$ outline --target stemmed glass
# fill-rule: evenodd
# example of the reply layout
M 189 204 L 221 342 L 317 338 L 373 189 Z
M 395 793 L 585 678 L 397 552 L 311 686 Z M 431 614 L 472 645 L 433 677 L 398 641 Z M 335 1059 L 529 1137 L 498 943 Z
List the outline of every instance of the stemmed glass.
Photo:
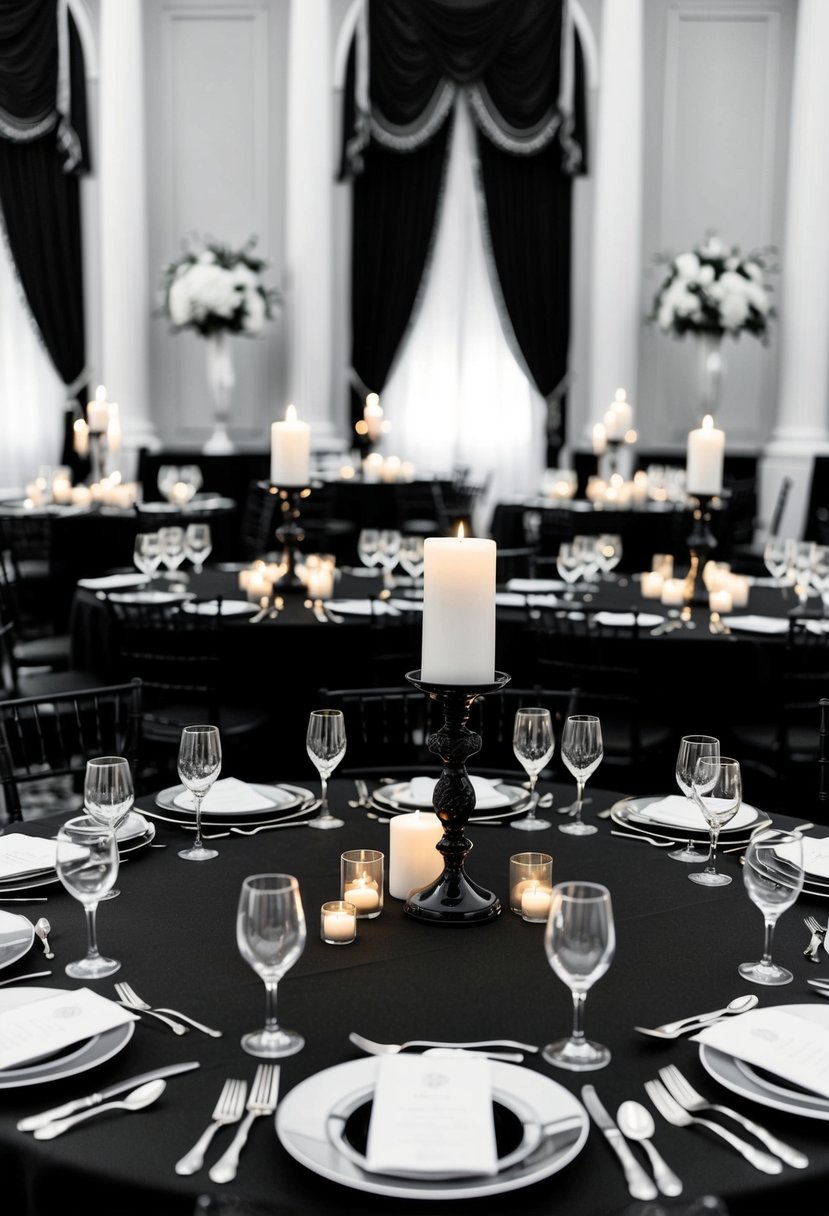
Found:
M 569 588 L 581 578 L 583 570 L 583 555 L 581 549 L 573 542 L 561 542 L 556 557 L 556 568 L 559 575 Z M 564 594 L 564 599 L 570 601 L 574 599 L 573 591 L 568 589 Z
M 357 551 L 359 557 L 364 566 L 370 569 L 381 564 L 381 559 L 379 549 L 380 539 L 380 531 L 375 528 L 362 528 L 358 534 Z
M 675 769 L 675 776 L 678 785 L 688 800 L 693 800 L 692 783 L 697 761 L 700 757 L 720 758 L 720 744 L 717 738 L 706 735 L 686 735 L 680 740 Z M 697 863 L 703 860 L 702 854 L 696 848 L 692 837 L 684 846 L 668 851 L 667 856 L 675 860 L 688 863 Z
M 394 588 L 394 577 L 393 572 L 399 561 L 399 553 L 402 536 L 400 531 L 396 529 L 380 529 L 378 536 L 378 548 L 379 562 L 383 569 L 383 580 L 385 589 L 390 590 Z
M 88 943 L 86 958 L 66 965 L 65 970 L 68 975 L 82 979 L 98 979 L 114 973 L 121 967 L 120 962 L 101 955 L 97 946 L 96 915 L 98 903 L 114 885 L 119 870 L 119 855 L 114 831 L 111 827 L 96 823 L 86 816 L 80 816 L 69 820 L 61 826 L 56 838 L 56 871 L 61 882 L 70 894 L 83 905 L 86 918 Z
M 763 912 L 765 929 L 764 949 L 760 961 L 742 963 L 737 970 L 744 979 L 763 985 L 782 985 L 793 981 L 793 972 L 772 962 L 772 942 L 775 925 L 780 915 L 795 902 L 802 889 L 804 880 L 802 837 L 798 833 L 765 828 L 753 835 L 746 849 L 743 868 L 743 881 L 750 899 Z
M 597 538 L 597 551 L 599 562 L 599 568 L 607 581 L 615 581 L 617 576 L 612 573 L 622 560 L 623 549 L 621 536 L 616 534 L 600 534 Z
M 515 715 L 513 734 L 513 752 L 529 776 L 529 808 L 526 815 L 519 819 L 512 821 L 511 826 L 521 830 L 540 830 L 551 826 L 549 822 L 536 816 L 536 810 L 538 798 L 535 789 L 538 777 L 548 763 L 554 752 L 554 735 L 550 710 L 541 707 L 518 708 Z
M 424 539 L 422 536 L 410 535 L 403 535 L 401 539 L 399 549 L 399 563 L 410 577 L 412 581 L 413 588 L 417 588 L 425 567 Z
M 132 774 L 129 762 L 125 757 L 107 756 L 89 760 L 86 766 L 83 795 L 85 812 L 94 823 L 109 827 L 117 835 L 117 829 L 127 820 L 134 803 L 134 792 Z M 113 887 L 99 898 L 104 899 L 115 898 L 121 891 Z
M 148 580 L 156 573 L 161 561 L 161 551 L 159 537 L 157 532 L 137 533 L 135 538 L 133 560 L 138 570 L 146 576 Z
M 706 868 L 687 875 L 690 880 L 701 885 L 712 886 L 728 885 L 732 880 L 730 876 L 716 872 L 716 848 L 720 829 L 735 816 L 741 805 L 742 793 L 741 770 L 739 761 L 730 757 L 703 757 L 698 759 L 692 783 L 692 793 L 709 826 L 710 845 Z
M 188 860 L 201 861 L 218 857 L 217 850 L 204 846 L 201 836 L 201 808 L 203 799 L 217 779 L 221 770 L 222 752 L 219 728 L 212 725 L 194 725 L 184 727 L 181 735 L 178 758 L 178 774 L 183 784 L 192 793 L 195 811 L 195 839 L 192 846 L 179 852 L 178 856 Z
M 242 957 L 264 981 L 266 992 L 266 1015 L 264 1029 L 243 1035 L 240 1046 L 251 1055 L 267 1058 L 279 1058 L 296 1053 L 304 1046 L 304 1038 L 296 1032 L 280 1027 L 276 1015 L 277 983 L 297 961 L 304 950 L 306 939 L 306 922 L 297 878 L 288 874 L 275 873 L 250 876 L 243 880 L 238 904 L 236 930 L 238 948 Z
M 210 525 L 202 522 L 193 522 L 188 525 L 185 531 L 183 545 L 184 557 L 192 563 L 196 574 L 202 574 L 204 564 L 212 550 L 212 541 Z
M 161 560 L 167 571 L 166 577 L 173 580 L 176 576 L 176 572 L 184 560 L 185 556 L 184 547 L 184 528 L 175 525 L 161 527 L 158 532 L 160 547 Z
M 585 783 L 598 767 L 603 757 L 603 737 L 599 718 L 593 715 L 571 715 L 565 720 L 560 745 L 562 760 L 576 780 L 577 789 L 575 813 L 571 822 L 559 825 L 559 830 L 565 834 L 583 835 L 597 833 L 596 825 L 583 823 L 582 816 Z
M 615 954 L 615 929 L 610 893 L 604 885 L 592 882 L 570 881 L 554 885 L 544 939 L 548 962 L 555 973 L 571 990 L 573 1002 L 573 1023 L 570 1037 L 550 1043 L 542 1050 L 543 1058 L 552 1065 L 576 1071 L 594 1070 L 605 1066 L 612 1056 L 608 1048 L 586 1038 L 583 1027 L 583 1014 L 587 991 L 607 970 Z
M 787 571 L 788 560 L 787 551 L 787 539 L 771 535 L 765 542 L 763 553 L 763 561 L 771 577 L 781 586 L 785 588 L 788 584 Z
M 321 783 L 321 799 L 319 812 L 316 817 L 308 821 L 308 826 L 320 829 L 331 829 L 343 826 L 344 821 L 332 815 L 329 809 L 327 787 L 331 774 L 344 757 L 346 749 L 346 733 L 343 711 L 335 709 L 319 709 L 310 712 L 306 735 L 306 747 L 309 757 L 319 772 Z

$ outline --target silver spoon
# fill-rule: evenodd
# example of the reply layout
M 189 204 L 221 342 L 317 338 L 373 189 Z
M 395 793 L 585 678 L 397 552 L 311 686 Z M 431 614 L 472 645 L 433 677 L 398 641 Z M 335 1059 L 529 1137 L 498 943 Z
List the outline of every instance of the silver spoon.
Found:
M 683 1183 L 669 1167 L 651 1142 L 655 1129 L 654 1121 L 649 1111 L 639 1102 L 627 1100 L 618 1107 L 617 1122 L 621 1131 L 628 1139 L 642 1143 L 651 1163 L 656 1184 L 662 1194 L 672 1196 L 680 1194 L 683 1189 Z
M 53 959 L 55 956 L 50 948 L 48 940 L 48 935 L 51 931 L 50 922 L 44 917 L 38 919 L 34 927 L 35 933 L 41 939 L 43 946 L 46 959 Z
M 24 974 L 23 975 L 0 981 L 0 986 L 9 985 L 15 985 L 23 981 L 52 975 L 51 970 Z
M 166 1081 L 157 1079 L 141 1086 L 129 1093 L 125 1099 L 96 1106 L 81 1113 L 61 1120 L 57 1120 L 35 1130 L 34 1139 L 50 1139 L 61 1134 L 83 1120 L 106 1111 L 116 1110 L 137 1111 L 148 1106 L 159 1098 L 166 1087 Z
M 726 1016 L 743 1013 L 757 1005 L 759 998 L 754 994 L 746 994 L 735 998 L 725 1007 L 697 1017 L 693 1017 L 666 1024 L 660 1027 L 650 1028 L 635 1026 L 634 1029 L 644 1034 L 659 1038 L 674 1039 L 685 1033 L 696 1032 Z

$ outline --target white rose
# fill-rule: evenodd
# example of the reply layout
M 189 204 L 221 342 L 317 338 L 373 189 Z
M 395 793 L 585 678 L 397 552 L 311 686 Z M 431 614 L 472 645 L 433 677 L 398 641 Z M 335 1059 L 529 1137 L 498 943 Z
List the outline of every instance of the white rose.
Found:
M 186 278 L 180 276 L 175 278 L 170 287 L 168 299 L 168 307 L 170 316 L 175 326 L 185 326 L 191 318 L 191 300 Z
M 706 264 L 706 265 L 701 266 L 697 278 L 697 282 L 702 286 L 706 287 L 714 282 L 714 268 L 710 265 Z
M 682 279 L 689 280 L 695 279 L 699 271 L 700 265 L 697 255 L 693 253 L 685 253 L 677 256 L 674 260 L 674 265 L 679 275 Z
M 678 316 L 688 318 L 698 311 L 699 305 L 699 297 L 690 291 L 685 291 L 675 302 L 675 309 Z
M 194 266 L 190 276 L 190 285 L 195 313 L 199 320 L 203 320 L 210 313 L 229 319 L 233 317 L 238 305 L 238 297 L 232 282 L 230 272 L 216 265 L 199 265 Z
M 734 331 L 740 329 L 748 318 L 749 308 L 747 297 L 742 293 L 728 293 L 723 300 L 720 309 L 722 324 L 726 329 Z
M 255 287 L 258 281 L 256 273 L 248 266 L 244 263 L 240 261 L 230 272 L 234 285 L 244 287 Z

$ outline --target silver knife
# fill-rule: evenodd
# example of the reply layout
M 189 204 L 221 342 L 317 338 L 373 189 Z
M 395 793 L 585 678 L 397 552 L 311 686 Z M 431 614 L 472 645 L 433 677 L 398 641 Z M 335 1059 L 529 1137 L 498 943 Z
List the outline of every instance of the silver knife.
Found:
M 19 1120 L 16 1126 L 20 1131 L 33 1131 L 57 1119 L 99 1104 L 109 1097 L 131 1089 L 148 1081 L 189 1071 L 200 1067 L 200 1062 L 192 1061 L 162 1067 L 116 1083 L 86 1097 L 71 1101 L 61 1106 Z
M 581 1090 L 581 1097 L 594 1122 L 600 1128 L 621 1162 L 631 1196 L 643 1200 L 651 1200 L 657 1197 L 658 1192 L 655 1184 L 634 1156 L 622 1134 L 601 1102 L 593 1085 L 584 1085 Z

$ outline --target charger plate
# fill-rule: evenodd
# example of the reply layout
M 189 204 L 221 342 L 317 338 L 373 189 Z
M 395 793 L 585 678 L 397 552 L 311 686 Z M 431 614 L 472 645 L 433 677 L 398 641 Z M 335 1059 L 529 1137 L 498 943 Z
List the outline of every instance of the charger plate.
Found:
M 772 1108 L 816 1119 L 829 1120 L 829 1099 L 802 1089 L 757 1067 L 701 1043 L 699 1053 L 702 1065 L 710 1075 L 728 1089 L 750 1100 Z M 814 1021 L 829 1032 L 829 1007 L 811 1004 L 785 1005 L 785 1012 Z
M 274 791 L 279 790 L 284 799 L 277 804 L 275 800 L 271 809 L 267 808 L 246 812 L 209 812 L 203 809 L 201 821 L 203 827 L 227 827 L 234 825 L 249 827 L 273 824 L 296 817 L 301 811 L 303 804 L 313 798 L 312 792 L 302 787 L 282 783 L 278 786 L 252 785 L 257 792 L 273 800 Z M 192 810 L 178 807 L 174 803 L 174 798 L 185 790 L 183 785 L 177 785 L 162 791 L 156 796 L 156 808 L 143 808 L 143 814 L 152 819 L 172 823 L 190 830 L 195 829 L 195 817 Z
M 69 1077 L 90 1069 L 108 1060 L 121 1051 L 131 1039 L 134 1032 L 135 1022 L 131 1021 L 66 1047 L 46 1058 L 17 1068 L 0 1070 L 0 1089 L 31 1085 Z M 17 1007 L 21 1004 L 57 995 L 64 991 L 58 988 L 34 986 L 30 984 L 19 987 L 12 986 L 0 990 L 0 1011 Z
M 0 968 L 11 965 L 26 954 L 33 944 L 34 938 L 34 927 L 27 917 L 21 914 L 8 912 L 0 910 Z
M 612 806 L 610 816 L 613 821 L 630 829 L 634 828 L 656 834 L 652 829 L 658 829 L 683 839 L 697 838 L 707 840 L 709 836 L 709 830 L 701 812 L 699 812 L 699 827 L 674 822 L 667 816 L 659 816 L 658 805 L 666 800 L 662 795 L 623 798 Z M 721 828 L 720 837 L 747 837 L 760 826 L 768 826 L 771 822 L 769 816 L 748 804 L 743 804 L 732 820 Z
M 478 808 L 470 817 L 470 822 L 480 819 L 500 818 L 513 815 L 526 810 L 528 793 L 525 788 L 504 783 L 493 783 L 498 796 L 497 801 Z M 372 799 L 387 808 L 393 813 L 405 813 L 417 810 L 434 810 L 431 798 L 427 801 L 414 799 L 411 794 L 410 782 L 400 782 L 379 787 L 372 792 Z
M 521 1188 L 560 1171 L 579 1154 L 587 1138 L 590 1120 L 580 1102 L 556 1080 L 529 1069 L 492 1060 L 492 1092 L 500 1168 L 496 1175 L 428 1178 L 380 1174 L 364 1168 L 364 1155 L 371 1105 L 379 1059 L 373 1058 L 353 1060 L 324 1070 L 300 1082 L 282 1099 L 275 1116 L 276 1135 L 288 1154 L 313 1172 L 353 1189 L 401 1198 L 424 1199 L 462 1199 L 497 1194 Z M 542 1129 L 560 1123 L 561 1131 Z

